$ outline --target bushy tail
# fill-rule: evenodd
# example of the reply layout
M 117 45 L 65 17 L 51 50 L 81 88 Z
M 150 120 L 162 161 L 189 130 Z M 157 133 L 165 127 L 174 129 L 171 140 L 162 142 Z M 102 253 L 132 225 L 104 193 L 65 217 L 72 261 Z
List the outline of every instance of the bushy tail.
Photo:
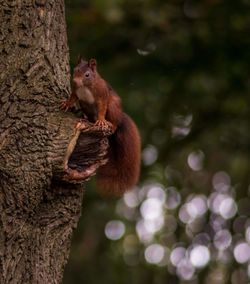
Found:
M 140 137 L 137 127 L 133 121 L 127 114 L 123 113 L 122 119 L 115 133 L 110 137 L 109 141 L 110 145 L 109 152 L 109 160 L 106 165 L 102 166 L 98 169 L 97 176 L 97 184 L 102 194 L 107 195 L 121 195 L 127 190 L 137 183 L 139 177 L 140 171 L 141 150 L 141 146 Z

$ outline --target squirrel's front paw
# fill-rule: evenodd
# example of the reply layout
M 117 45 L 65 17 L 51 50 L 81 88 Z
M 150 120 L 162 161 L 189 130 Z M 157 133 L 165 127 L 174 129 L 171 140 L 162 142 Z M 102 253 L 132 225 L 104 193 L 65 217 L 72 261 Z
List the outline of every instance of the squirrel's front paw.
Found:
M 105 130 L 109 128 L 110 128 L 110 123 L 108 121 L 104 120 L 98 120 L 95 122 L 95 126 L 98 126 L 100 129 Z
M 64 100 L 66 101 L 62 101 L 60 104 L 60 109 L 66 111 L 71 107 L 71 102 L 70 104 L 69 100 Z

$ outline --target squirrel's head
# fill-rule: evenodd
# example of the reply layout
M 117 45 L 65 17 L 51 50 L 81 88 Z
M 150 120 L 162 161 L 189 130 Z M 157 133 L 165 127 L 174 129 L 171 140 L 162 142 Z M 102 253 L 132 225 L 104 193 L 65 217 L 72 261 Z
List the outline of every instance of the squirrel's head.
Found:
M 88 61 L 85 60 L 80 57 L 76 66 L 74 69 L 73 77 L 73 81 L 76 86 L 76 87 L 89 86 L 91 85 L 93 80 L 96 75 L 97 71 L 96 69 L 97 63 L 95 59 L 91 59 Z

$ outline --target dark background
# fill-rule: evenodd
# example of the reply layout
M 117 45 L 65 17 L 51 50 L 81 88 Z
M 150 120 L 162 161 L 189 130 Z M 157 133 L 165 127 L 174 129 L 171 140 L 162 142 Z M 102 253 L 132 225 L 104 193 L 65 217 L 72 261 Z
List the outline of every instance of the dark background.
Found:
M 250 0 L 202 0 L 198 1 L 128 0 L 66 0 L 66 15 L 71 65 L 73 67 L 79 53 L 86 58 L 96 57 L 100 74 L 109 82 L 122 98 L 124 110 L 134 119 L 140 130 L 143 148 L 141 177 L 137 188 L 118 200 L 105 200 L 96 193 L 94 180 L 87 184 L 81 221 L 75 233 L 69 262 L 64 275 L 64 284 L 96 283 L 133 284 L 191 283 L 247 283 L 249 276 L 250 242 L 250 198 L 250 163 L 249 98 L 250 80 L 249 73 L 250 51 Z

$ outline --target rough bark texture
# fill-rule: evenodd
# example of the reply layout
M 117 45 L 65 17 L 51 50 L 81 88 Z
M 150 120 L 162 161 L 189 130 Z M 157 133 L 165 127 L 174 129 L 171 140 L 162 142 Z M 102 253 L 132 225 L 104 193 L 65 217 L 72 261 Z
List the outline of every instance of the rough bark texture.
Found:
M 62 279 L 63 269 L 68 257 L 71 237 L 80 215 L 83 192 L 82 185 L 66 183 L 59 180 L 62 174 L 64 157 L 71 137 L 74 133 L 75 118 L 71 115 L 63 114 L 58 107 L 60 101 L 69 95 L 70 83 L 70 76 L 68 60 L 68 52 L 64 14 L 64 0 L 0 0 L 0 155 L 0 284 L 13 283 L 60 283 Z M 104 157 L 107 145 L 106 140 L 89 133 L 79 135 L 82 144 L 96 143 L 92 157 L 92 164 L 97 162 Z M 82 165 L 86 165 L 86 161 L 82 161 Z

